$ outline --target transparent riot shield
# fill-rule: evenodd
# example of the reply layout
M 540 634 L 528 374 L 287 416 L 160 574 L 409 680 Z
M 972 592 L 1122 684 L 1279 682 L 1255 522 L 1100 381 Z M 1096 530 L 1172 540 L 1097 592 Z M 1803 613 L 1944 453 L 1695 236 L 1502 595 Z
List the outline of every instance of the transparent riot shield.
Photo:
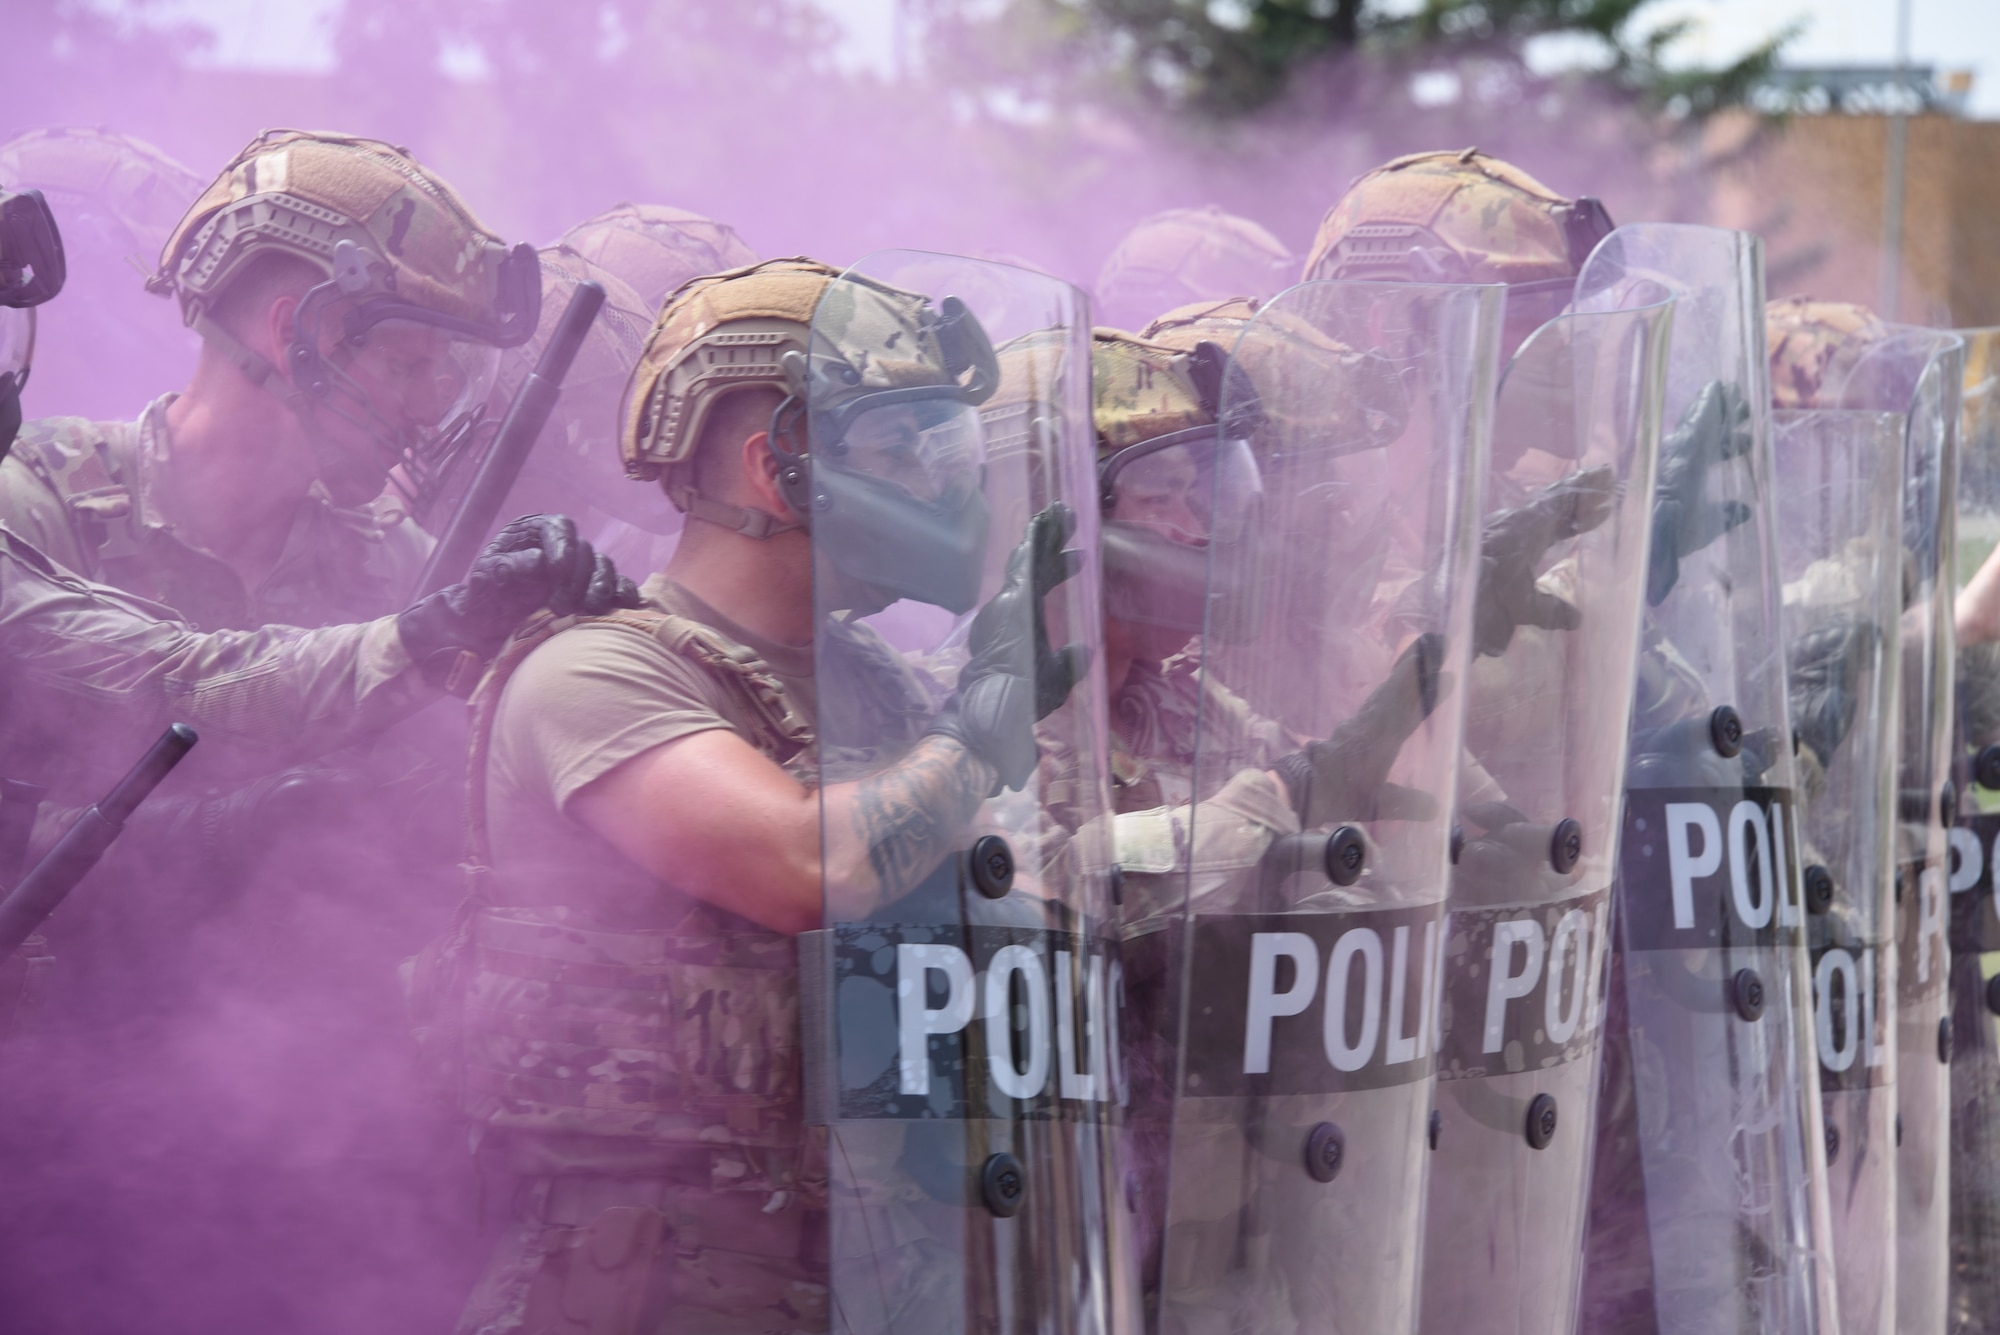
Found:
M 817 303 L 810 351 L 791 359 L 792 395 L 772 424 L 779 484 L 809 521 L 814 571 L 818 751 L 826 923 L 801 943 L 810 1119 L 827 1127 L 830 1280 L 834 1329 L 845 1332 L 1113 1332 L 1137 1325 L 1136 1278 L 1117 1139 L 1122 1083 L 1114 1012 L 1120 993 L 1108 808 L 1087 318 L 1080 293 L 1055 279 L 984 262 L 888 251 L 852 267 Z M 1006 294 L 982 313 L 970 294 Z
M 1901 521 L 1903 416 L 1889 412 L 1817 410 L 1774 412 L 1772 439 L 1778 477 L 1777 524 L 1793 747 L 1799 776 L 1796 836 L 1813 974 L 1815 1034 L 1825 1127 L 1828 1185 L 1842 1331 L 1895 1335 L 1895 1036 L 1897 1032 L 1892 874 L 1894 864 L 1898 657 L 1895 642 L 1902 590 Z
M 2000 908 L 1994 864 L 2000 853 L 2000 650 L 1990 631 L 1968 627 L 1955 646 L 1955 783 L 1959 818 L 1951 831 L 1948 867 L 1951 1054 L 1949 1116 L 1949 1277 L 1947 1330 L 1956 1335 L 1993 1331 L 2000 1308 L 2000 1017 Z M 1964 344 L 1954 571 L 1957 588 L 1972 586 L 2000 543 L 2000 329 L 1960 330 Z
M 1629 711 L 1644 585 L 1671 299 L 1636 289 L 1623 294 L 1636 308 L 1564 316 L 1535 331 L 1510 362 L 1500 386 L 1487 487 L 1463 763 L 1460 768 L 1438 1051 L 1437 1134 L 1431 1170 L 1422 1289 L 1422 1330 L 1440 1335 L 1560 1335 L 1574 1328 L 1588 1187 L 1609 926 Z
M 1897 1257 L 1894 1330 L 1944 1330 L 1949 1287 L 1950 1090 L 1953 1023 L 1949 993 L 1948 860 L 1959 786 L 1951 773 L 1955 643 L 1953 612 L 1955 585 L 1949 565 L 1955 544 L 1962 347 L 1955 334 L 1899 327 L 1858 366 L 1843 404 L 1892 413 L 1903 472 L 1899 740 L 1897 763 L 1894 913 L 1896 924 L 1896 1211 L 1890 1223 Z M 1849 1288 L 1843 1263 L 1841 1302 L 1848 1309 Z
M 1580 305 L 1613 300 L 1628 284 L 1660 282 L 1677 294 L 1654 497 L 1647 594 L 1630 736 L 1582 1314 L 1585 1330 L 1684 1332 L 1815 1332 L 1834 1317 L 1825 1167 L 1795 835 L 1796 803 L 1777 577 L 1760 247 L 1749 234 L 1665 223 L 1621 228 L 1600 244 L 1579 280 Z
M 1120 700 L 1147 720 L 1177 715 L 1186 726 L 1129 728 L 1121 735 L 1172 771 L 1177 731 L 1187 796 L 1176 805 L 1121 816 L 1120 851 L 1150 847 L 1123 824 L 1183 827 L 1129 877 L 1125 906 L 1136 995 L 1125 1051 L 1144 1054 L 1150 1098 L 1138 1099 L 1151 1311 L 1159 1332 L 1408 1332 L 1414 1325 L 1436 1048 L 1450 802 L 1461 746 L 1479 504 L 1497 352 L 1499 290 L 1491 288 L 1311 282 L 1275 297 L 1239 335 L 1225 376 L 1208 523 L 1208 594 L 1201 633 L 1151 638 L 1148 663 L 1135 661 Z M 1145 511 L 1147 487 L 1107 479 L 1110 524 Z M 1132 638 L 1114 599 L 1107 634 Z M 1249 464 L 1257 486 L 1231 485 Z
M 500 352 L 490 394 L 456 417 L 401 478 L 414 517 L 432 533 L 442 533 L 487 457 L 514 398 L 552 340 L 578 285 L 588 279 L 606 288 L 606 297 L 561 382 L 557 401 L 497 513 L 492 530 L 525 513 L 560 513 L 575 519 L 581 535 L 628 572 L 659 570 L 671 553 L 683 520 L 656 485 L 641 484 L 625 476 L 615 434 L 620 401 L 651 325 L 652 315 L 642 298 L 620 279 L 565 248 L 551 247 L 539 253 L 543 298 L 538 328 L 528 343 Z

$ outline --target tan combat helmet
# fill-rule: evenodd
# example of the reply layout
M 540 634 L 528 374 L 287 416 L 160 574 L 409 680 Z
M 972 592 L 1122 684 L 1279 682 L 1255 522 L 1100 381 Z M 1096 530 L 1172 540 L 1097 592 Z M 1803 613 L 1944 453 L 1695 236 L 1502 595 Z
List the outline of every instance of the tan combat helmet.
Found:
M 1321 222 L 1304 268 L 1304 279 L 1449 283 L 1502 283 L 1508 286 L 1508 342 L 1513 346 L 1568 305 L 1583 263 L 1614 226 L 1602 203 L 1590 196 L 1566 199 L 1514 165 L 1469 148 L 1462 151 L 1427 152 L 1398 158 L 1357 178 Z
M 1198 300 L 1244 297 L 1260 303 L 1291 284 L 1296 258 L 1273 234 L 1255 222 L 1212 206 L 1168 210 L 1140 221 L 1119 240 L 1101 269 L 1095 286 L 1101 323 L 1136 329 L 1165 310 Z
M 1250 301 L 1195 302 L 1164 314 L 1147 327 L 1142 338 L 1191 353 L 1202 340 L 1230 349 L 1258 393 L 1262 420 L 1252 442 L 1261 454 L 1280 463 L 1287 454 L 1307 449 L 1330 449 L 1338 453 L 1382 447 L 1402 435 L 1409 418 L 1408 392 L 1389 361 L 1342 345 L 1291 312 L 1268 308 L 1261 315 Z
M 729 226 L 692 212 L 667 205 L 622 203 L 569 229 L 558 241 L 608 272 L 616 274 L 640 294 L 648 311 L 657 311 L 666 298 L 690 279 L 757 264 L 758 257 Z
M 959 511 L 968 536 L 975 520 L 983 537 L 984 515 L 971 516 L 964 484 L 971 479 L 976 497 L 978 426 L 970 411 L 993 395 L 1000 375 L 993 350 L 976 318 L 953 296 L 939 301 L 840 272 L 808 258 L 779 259 L 688 283 L 673 296 L 656 320 L 627 390 L 620 443 L 629 477 L 661 479 L 675 503 L 692 516 L 759 538 L 814 523 L 898 523 L 904 510 L 925 512 L 908 527 L 940 532 Z M 772 419 L 769 446 L 778 464 L 779 482 L 797 522 L 732 505 L 696 492 L 689 462 L 715 404 L 755 387 L 784 395 Z M 892 498 L 894 489 L 857 472 L 848 456 L 848 434 L 872 412 L 908 407 L 926 412 L 919 455 L 952 475 L 932 496 Z M 950 607 L 960 599 L 927 591 L 904 594 Z M 820 534 L 815 540 L 830 552 L 844 549 L 836 538 Z M 872 569 L 863 578 L 887 588 L 887 573 Z M 905 577 L 925 575 L 918 560 Z
M 176 294 L 186 324 L 299 414 L 327 485 L 342 503 L 357 504 L 380 490 L 391 464 L 406 463 L 437 447 L 440 430 L 487 397 L 499 348 L 517 346 L 533 335 L 540 310 L 540 270 L 531 246 L 508 246 L 477 220 L 453 191 L 401 149 L 376 140 L 325 132 L 274 129 L 250 141 L 200 197 L 169 236 L 148 290 Z M 217 302 L 267 256 L 299 261 L 324 278 L 297 305 L 282 372 L 212 317 Z M 435 359 L 437 373 L 407 383 L 391 416 L 349 370 L 372 355 L 373 331 L 385 326 L 426 328 L 450 343 Z M 383 456 L 383 467 L 361 466 L 330 444 L 315 413 L 322 409 L 371 435 Z
M 202 190 L 202 179 L 174 158 L 144 140 L 103 129 L 60 127 L 33 130 L 0 145 L 0 180 L 43 191 L 65 226 L 70 245 L 81 252 L 94 251 L 139 271 L 140 276 L 148 272 L 170 233 Z
M 1862 387 L 1852 382 L 1872 348 L 1892 338 L 1892 329 L 1865 306 L 1790 296 L 1767 303 L 1766 329 L 1773 407 L 1777 409 L 1836 408 Z

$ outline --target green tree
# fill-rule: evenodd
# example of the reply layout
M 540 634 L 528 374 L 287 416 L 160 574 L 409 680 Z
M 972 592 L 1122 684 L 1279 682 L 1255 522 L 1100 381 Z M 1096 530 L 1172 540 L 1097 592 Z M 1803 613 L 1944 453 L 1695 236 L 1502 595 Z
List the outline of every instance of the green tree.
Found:
M 978 29 L 980 49 L 1007 44 L 1002 32 L 1038 31 L 1058 40 L 1070 69 L 1093 65 L 1104 89 L 1154 106 L 1224 121 L 1264 109 L 1292 92 L 1304 72 L 1354 55 L 1411 74 L 1468 62 L 1505 76 L 1496 82 L 1541 91 L 1560 83 L 1566 73 L 1536 73 L 1528 63 L 1529 44 L 1539 37 L 1581 38 L 1582 71 L 1597 88 L 1637 108 L 1697 119 L 1742 101 L 1768 71 L 1791 30 L 1722 68 L 1676 67 L 1670 56 L 1692 27 L 1689 21 L 1650 22 L 1659 0 L 1426 0 L 1416 9 L 1369 0 L 1008 0 L 997 12 L 982 4 L 983 19 L 968 19 L 974 7 L 957 0 L 929 0 L 933 19 Z

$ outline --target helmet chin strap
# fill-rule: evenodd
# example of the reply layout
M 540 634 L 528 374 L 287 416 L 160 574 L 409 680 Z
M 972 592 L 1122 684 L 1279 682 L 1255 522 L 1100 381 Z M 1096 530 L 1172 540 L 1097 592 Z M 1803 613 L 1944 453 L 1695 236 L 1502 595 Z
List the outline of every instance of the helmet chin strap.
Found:
M 788 532 L 803 530 L 808 526 L 803 522 L 786 522 L 768 512 L 721 501 L 704 496 L 689 485 L 671 487 L 667 493 L 674 503 L 689 516 L 760 541 Z

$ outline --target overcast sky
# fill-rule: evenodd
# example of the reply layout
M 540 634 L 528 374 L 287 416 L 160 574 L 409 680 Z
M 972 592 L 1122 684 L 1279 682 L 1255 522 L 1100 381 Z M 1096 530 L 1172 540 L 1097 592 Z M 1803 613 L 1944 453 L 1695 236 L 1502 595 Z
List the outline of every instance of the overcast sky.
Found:
M 1896 0 L 1663 0 L 1650 12 L 1660 21 L 1683 17 L 1696 20 L 1697 30 L 1679 49 L 1686 58 L 1712 64 L 1737 56 L 1796 19 L 1807 19 L 1807 29 L 1788 52 L 1788 61 L 1800 64 L 1889 64 L 1895 53 Z M 168 0 L 155 9 L 195 19 L 218 30 L 217 63 L 303 70 L 326 65 L 326 22 L 341 0 Z M 2000 119 L 2000 0 L 1908 0 L 1912 8 L 1911 60 L 1976 73 L 1971 114 Z M 887 69 L 892 58 L 896 0 L 818 0 L 849 29 L 845 57 L 854 64 Z

